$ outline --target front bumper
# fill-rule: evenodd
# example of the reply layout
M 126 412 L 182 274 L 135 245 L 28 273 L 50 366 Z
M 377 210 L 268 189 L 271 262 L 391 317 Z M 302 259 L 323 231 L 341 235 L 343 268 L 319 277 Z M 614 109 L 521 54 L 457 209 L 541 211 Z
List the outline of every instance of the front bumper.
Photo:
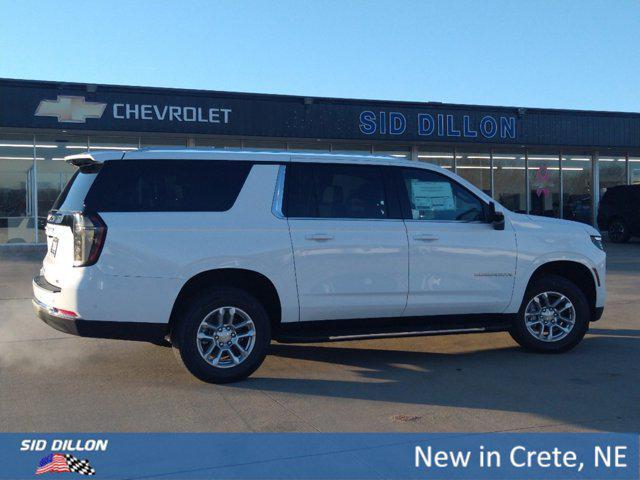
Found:
M 600 307 L 595 307 L 593 313 L 592 321 L 596 321 L 600 320 L 603 314 L 604 310 L 604 306 Z
M 62 332 L 83 337 L 101 338 L 142 341 L 160 344 L 164 344 L 164 338 L 167 333 L 167 324 L 159 323 L 124 322 L 104 321 L 86 320 L 76 317 L 71 317 L 60 312 L 54 307 L 48 306 L 35 298 L 32 301 L 34 311 L 37 317 L 53 328 Z

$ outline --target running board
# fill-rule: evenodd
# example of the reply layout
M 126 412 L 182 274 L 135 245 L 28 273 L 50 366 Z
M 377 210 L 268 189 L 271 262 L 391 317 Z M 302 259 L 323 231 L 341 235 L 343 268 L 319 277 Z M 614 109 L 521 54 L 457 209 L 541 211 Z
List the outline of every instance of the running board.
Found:
M 347 341 L 375 339 L 443 335 L 505 331 L 509 329 L 513 315 L 464 315 L 456 316 L 357 319 L 303 322 L 298 322 L 280 325 L 273 338 L 282 343 L 305 343 Z
M 455 329 L 437 330 L 429 330 L 410 332 L 384 333 L 361 334 L 357 335 L 344 335 L 342 336 L 338 335 L 329 337 L 329 341 L 343 341 L 350 340 L 369 339 L 380 338 L 403 337 L 418 336 L 439 335 L 463 333 L 477 333 L 487 331 L 483 326 L 478 328 Z

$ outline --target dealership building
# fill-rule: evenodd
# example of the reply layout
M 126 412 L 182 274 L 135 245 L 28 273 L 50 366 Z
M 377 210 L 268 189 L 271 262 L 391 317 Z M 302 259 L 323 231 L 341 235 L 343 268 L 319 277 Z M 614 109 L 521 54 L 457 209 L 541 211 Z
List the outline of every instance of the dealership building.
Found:
M 256 151 L 324 152 L 389 155 L 409 161 L 433 163 L 457 173 L 513 211 L 571 219 L 594 225 L 600 198 L 607 188 L 615 185 L 640 183 L 640 114 L 628 113 L 444 104 L 437 102 L 403 102 L 310 97 L 0 79 L 0 244 L 44 243 L 43 218 L 74 170 L 62 160 L 65 156 L 87 150 L 111 149 L 128 150 L 147 146 L 194 147 Z

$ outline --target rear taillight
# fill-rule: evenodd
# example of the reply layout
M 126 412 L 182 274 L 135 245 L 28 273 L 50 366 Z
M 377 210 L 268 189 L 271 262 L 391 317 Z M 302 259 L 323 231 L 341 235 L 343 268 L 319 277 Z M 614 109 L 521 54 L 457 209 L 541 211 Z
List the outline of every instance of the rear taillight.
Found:
M 99 257 L 106 238 L 107 227 L 98 214 L 90 214 L 74 213 L 73 218 L 74 260 L 73 265 L 76 267 L 89 266 L 95 264 Z

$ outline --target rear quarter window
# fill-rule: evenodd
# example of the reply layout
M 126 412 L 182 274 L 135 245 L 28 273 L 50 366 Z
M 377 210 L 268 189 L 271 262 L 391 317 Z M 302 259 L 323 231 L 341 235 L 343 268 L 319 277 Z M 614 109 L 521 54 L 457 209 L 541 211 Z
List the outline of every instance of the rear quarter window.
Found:
M 52 211 L 73 212 L 83 211 L 85 204 L 85 198 L 98 174 L 100 166 L 80 167 L 73 175 L 63 190 L 55 201 L 51 209 Z
M 120 160 L 105 163 L 86 197 L 85 204 L 87 210 L 98 212 L 189 212 L 198 211 L 221 212 L 229 210 L 234 204 L 251 168 L 251 163 L 245 162 L 190 160 L 149 160 L 135 161 Z

